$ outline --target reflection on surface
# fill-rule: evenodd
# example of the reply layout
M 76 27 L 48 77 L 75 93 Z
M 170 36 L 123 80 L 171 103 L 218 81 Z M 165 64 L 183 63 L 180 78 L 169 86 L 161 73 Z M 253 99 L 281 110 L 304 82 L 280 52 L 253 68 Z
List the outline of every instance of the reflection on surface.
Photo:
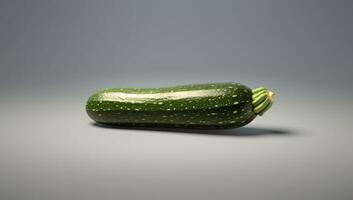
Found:
M 273 135 L 291 135 L 298 134 L 298 131 L 290 130 L 292 129 L 276 128 L 264 128 L 248 127 L 244 127 L 233 129 L 219 129 L 211 130 L 189 129 L 182 129 L 166 128 L 144 127 L 136 127 L 120 126 L 116 126 L 104 124 L 96 123 L 92 122 L 92 126 L 103 128 L 116 129 L 126 129 L 133 130 L 148 131 L 169 132 L 180 133 L 191 134 L 195 134 L 221 136 L 250 136 Z

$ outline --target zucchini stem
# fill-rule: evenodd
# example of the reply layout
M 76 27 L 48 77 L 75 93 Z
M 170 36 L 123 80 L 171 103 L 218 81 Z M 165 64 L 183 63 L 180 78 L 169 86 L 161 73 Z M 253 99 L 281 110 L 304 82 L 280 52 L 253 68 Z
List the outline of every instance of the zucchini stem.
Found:
M 252 92 L 253 93 L 252 96 L 253 101 L 252 102 L 253 107 L 253 111 L 258 115 L 262 116 L 272 105 L 274 101 L 275 95 L 275 93 L 271 91 L 264 87 L 258 87 L 260 88 L 253 89 Z

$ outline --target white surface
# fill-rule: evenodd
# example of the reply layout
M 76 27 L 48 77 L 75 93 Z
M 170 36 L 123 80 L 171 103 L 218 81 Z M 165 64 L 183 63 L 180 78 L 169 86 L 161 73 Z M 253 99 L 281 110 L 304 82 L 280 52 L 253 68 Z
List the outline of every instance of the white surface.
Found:
M 67 103 L 69 99 L 45 97 L 34 99 L 24 104 L 19 101 L 5 101 L 1 103 L 0 152 L 0 200 L 15 199 L 37 200 L 44 199 L 192 199 L 246 199 L 274 200 L 279 199 L 338 200 L 353 199 L 352 146 L 352 105 L 350 101 L 335 101 L 334 105 L 327 99 L 311 98 L 280 101 L 262 117 L 258 118 L 246 128 L 218 132 L 210 131 L 199 133 L 172 132 L 145 130 L 112 129 L 95 126 L 84 111 L 84 101 Z

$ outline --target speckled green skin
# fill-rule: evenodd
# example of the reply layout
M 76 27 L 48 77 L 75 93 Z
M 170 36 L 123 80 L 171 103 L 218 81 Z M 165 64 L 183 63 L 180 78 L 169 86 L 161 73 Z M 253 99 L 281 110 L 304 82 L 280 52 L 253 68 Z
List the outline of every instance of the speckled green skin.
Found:
M 253 120 L 256 116 L 253 110 L 252 99 L 252 90 L 244 85 L 237 83 L 215 83 L 211 84 L 198 84 L 173 87 L 159 88 L 112 88 L 101 91 L 92 95 L 87 101 L 86 110 L 89 116 L 95 121 L 99 123 L 113 125 L 133 127 L 143 126 L 150 127 L 198 128 L 202 129 L 217 128 L 234 128 L 244 126 Z

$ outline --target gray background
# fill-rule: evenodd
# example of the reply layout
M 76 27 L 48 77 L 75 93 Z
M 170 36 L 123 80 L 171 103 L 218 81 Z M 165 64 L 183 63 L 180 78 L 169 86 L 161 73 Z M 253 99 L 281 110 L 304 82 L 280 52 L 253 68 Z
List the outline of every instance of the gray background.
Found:
M 204 0 L 134 0 L 118 1 L 64 0 L 60 1 L 44 0 L 25 1 L 0 0 L 0 9 L 0 196 L 0 200 L 105 199 L 293 199 L 353 199 L 352 117 L 353 107 L 352 81 L 353 69 L 353 1 L 285 0 L 208 1 Z M 135 130 L 104 128 L 96 126 L 87 116 L 84 109 L 85 102 L 90 94 L 103 88 L 119 86 L 152 87 L 191 83 L 220 82 L 226 81 L 240 82 L 251 87 L 266 86 L 272 89 L 278 94 L 275 105 L 263 117 L 259 117 L 247 127 L 233 130 L 219 131 L 183 131 Z

